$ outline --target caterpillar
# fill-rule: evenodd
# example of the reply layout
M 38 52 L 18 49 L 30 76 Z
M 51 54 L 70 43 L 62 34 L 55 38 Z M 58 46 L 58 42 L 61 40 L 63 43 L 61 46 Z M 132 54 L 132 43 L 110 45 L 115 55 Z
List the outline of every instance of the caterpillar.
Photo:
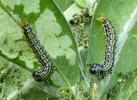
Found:
M 34 78 L 36 81 L 40 81 L 47 80 L 48 78 L 51 74 L 51 72 L 52 74 L 55 68 L 55 65 L 52 60 L 48 53 L 46 52 L 38 39 L 38 37 L 37 37 L 35 32 L 34 32 L 29 24 L 25 24 L 22 26 L 24 33 L 25 37 L 31 48 L 36 57 L 40 63 L 41 65 L 41 69 L 39 69 L 32 74 Z
M 76 41 L 79 47 L 82 46 L 84 48 L 88 48 L 88 37 L 86 31 L 85 33 L 86 27 L 86 26 L 90 24 L 91 20 L 92 17 L 89 15 L 89 9 L 85 8 L 87 9 L 83 9 L 81 14 L 77 15 L 79 14 L 74 14 L 73 17 L 69 22 L 73 27 L 72 30 L 75 36 Z
M 103 64 L 93 64 L 90 69 L 90 73 L 93 74 L 100 75 L 104 75 L 111 71 L 114 65 L 114 60 L 115 50 L 115 46 L 116 42 L 115 41 L 115 36 L 116 38 L 115 32 L 111 23 L 108 19 L 104 17 L 100 17 L 99 20 L 101 21 L 104 28 L 104 30 L 106 33 L 106 41 L 107 39 L 106 45 L 105 56 L 105 60 Z

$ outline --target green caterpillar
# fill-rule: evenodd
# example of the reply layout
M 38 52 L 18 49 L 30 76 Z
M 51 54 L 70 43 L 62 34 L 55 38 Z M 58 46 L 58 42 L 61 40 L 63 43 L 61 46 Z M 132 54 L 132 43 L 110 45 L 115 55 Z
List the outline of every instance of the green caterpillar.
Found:
M 22 26 L 26 40 L 28 41 L 29 45 L 33 51 L 41 65 L 41 69 L 36 70 L 38 71 L 33 72 L 33 76 L 36 81 L 42 81 L 48 79 L 48 77 L 49 77 L 52 72 L 53 74 L 54 68 L 55 70 L 55 65 L 52 60 L 48 53 L 46 52 L 40 43 L 41 42 L 37 39 L 39 38 L 37 37 L 35 32 L 34 32 L 29 24 L 26 24 Z
M 107 42 L 106 47 L 105 56 L 105 60 L 103 64 L 94 64 L 91 66 L 90 73 L 93 74 L 100 75 L 105 74 L 111 71 L 114 65 L 114 61 L 115 49 L 115 43 L 116 45 L 115 39 L 116 37 L 115 32 L 111 23 L 107 18 L 101 17 L 100 17 L 99 21 L 100 19 L 103 25 L 104 29 L 104 30 L 106 33 L 107 40 L 106 44 Z

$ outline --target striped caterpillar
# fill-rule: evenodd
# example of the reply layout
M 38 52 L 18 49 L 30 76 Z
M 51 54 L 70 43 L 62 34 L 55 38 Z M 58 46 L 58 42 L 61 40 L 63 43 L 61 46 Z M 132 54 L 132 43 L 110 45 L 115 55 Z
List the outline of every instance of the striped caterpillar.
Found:
M 33 51 L 34 53 L 41 65 L 41 69 L 39 69 L 32 74 L 35 80 L 38 81 L 42 81 L 46 79 L 48 79 L 48 77 L 49 77 L 52 72 L 53 74 L 53 72 L 55 68 L 55 66 L 52 60 L 49 55 L 44 49 L 40 43 L 41 42 L 37 39 L 39 38 L 37 37 L 35 32 L 34 32 L 29 24 L 25 24 L 22 26 L 24 33 L 25 37 L 29 44 L 29 45 Z
M 111 71 L 114 65 L 114 61 L 115 49 L 115 32 L 112 25 L 111 24 L 111 23 L 107 18 L 101 17 L 98 19 L 102 22 L 104 29 L 105 33 L 106 31 L 106 36 L 107 40 L 106 44 L 105 59 L 104 64 L 93 64 L 90 69 L 90 73 L 92 74 L 101 75 L 103 74 L 104 75 Z

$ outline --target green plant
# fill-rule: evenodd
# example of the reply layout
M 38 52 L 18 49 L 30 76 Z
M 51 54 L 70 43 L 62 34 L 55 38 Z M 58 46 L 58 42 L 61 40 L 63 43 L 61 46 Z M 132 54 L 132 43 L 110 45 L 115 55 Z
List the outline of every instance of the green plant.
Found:
M 38 0 L 0 0 L 0 67 L 0 99 L 5 100 L 18 100 L 22 99 L 27 100 L 59 100 L 116 100 L 136 100 L 137 92 L 137 87 L 136 85 L 137 81 L 136 72 L 137 66 L 136 59 L 137 61 L 136 52 L 136 41 L 137 37 L 136 32 L 137 4 L 137 0 L 94 0 L 91 2 L 89 2 L 93 0 Z M 52 74 L 51 79 L 46 82 L 37 82 L 33 79 L 32 74 L 35 70 L 39 68 L 39 64 L 36 58 L 28 44 L 25 39 L 21 27 L 17 23 L 20 18 L 24 18 L 32 25 L 34 30 L 35 30 L 40 41 L 44 47 L 52 57 L 56 65 L 56 71 Z M 106 38 L 105 33 L 102 26 L 100 22 L 95 19 L 101 16 L 106 16 L 112 23 L 117 34 L 116 35 L 116 45 L 115 66 L 112 74 L 108 75 L 103 79 L 99 80 L 94 76 L 89 73 L 89 66 L 86 66 L 86 64 L 103 63 L 104 59 L 105 52 Z M 77 13 L 79 14 L 82 8 L 88 8 L 91 16 L 91 23 L 85 26 L 86 28 L 82 31 L 88 33 L 88 39 L 89 43 L 87 49 L 80 49 L 77 44 L 77 42 L 73 33 L 73 26 L 69 25 L 69 20 L 71 20 L 73 14 Z

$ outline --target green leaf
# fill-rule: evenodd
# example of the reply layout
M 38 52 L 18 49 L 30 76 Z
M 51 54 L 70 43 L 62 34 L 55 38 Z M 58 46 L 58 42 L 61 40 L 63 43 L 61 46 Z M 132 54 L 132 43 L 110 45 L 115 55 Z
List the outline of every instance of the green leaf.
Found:
M 1 20 L 0 27 L 1 32 L 0 35 L 0 49 L 1 53 L 0 56 L 1 56 L 0 60 L 3 59 L 8 63 L 14 64 L 11 68 L 8 64 L 7 67 L 10 67 L 13 71 L 10 75 L 14 74 L 13 75 L 18 78 L 9 79 L 6 74 L 6 78 L 5 76 L 4 79 L 2 90 L 2 98 L 6 99 L 10 98 L 11 99 L 18 99 L 17 95 L 22 98 L 21 96 L 26 95 L 32 95 L 37 94 L 38 96 L 35 97 L 35 100 L 46 97 L 47 93 L 52 95 L 53 96 L 58 97 L 56 93 L 61 88 L 70 87 L 79 82 L 79 79 L 80 73 L 77 55 L 77 49 L 76 44 L 72 35 L 72 33 L 65 19 L 60 11 L 57 7 L 52 0 L 48 0 L 44 1 L 42 0 L 31 1 L 20 1 L 16 0 L 12 1 L 6 0 L 2 0 L 1 4 L 0 13 L 1 11 L 0 18 L 0 22 Z M 24 16 L 31 25 L 32 25 L 34 30 L 36 31 L 38 38 L 45 49 L 50 55 L 53 58 L 56 65 L 56 70 L 51 77 L 51 79 L 53 83 L 43 83 L 44 84 L 48 84 L 43 86 L 42 83 L 40 83 L 35 82 L 31 74 L 34 70 L 39 68 L 40 67 L 38 62 L 36 58 L 24 37 L 22 30 L 18 24 L 12 19 L 15 18 L 15 20 L 17 16 L 19 19 Z M 52 94 L 51 91 L 47 91 L 47 89 L 51 89 L 51 86 L 54 86 L 53 92 L 56 94 Z M 18 73 L 14 73 L 14 69 L 17 67 L 20 71 L 18 75 Z M 43 87 L 42 91 L 38 88 Z M 1 76 L 3 76 L 3 72 L 1 72 Z M 37 91 L 37 93 L 32 94 L 34 93 L 33 92 Z M 38 95 L 38 94 L 44 94 L 40 96 Z M 14 80 L 16 84 L 14 84 L 13 86 Z M 8 13 L 12 13 L 12 15 L 10 14 Z M 54 87 L 58 86 L 58 88 Z M 8 87 L 10 88 L 5 88 Z
M 53 0 L 60 9 L 62 12 L 63 12 L 68 9 L 68 8 L 73 2 L 73 0 Z
M 88 7 L 89 2 L 87 1 L 89 0 L 74 0 L 76 4 L 80 6 L 81 7 L 85 8 Z
M 89 99 L 98 100 L 104 100 L 108 99 L 117 100 L 136 100 L 137 90 L 136 83 L 137 85 L 136 76 L 137 74 L 136 69 L 137 71 L 136 42 L 137 37 L 136 33 L 137 21 L 136 23 L 137 13 L 137 0 L 112 0 L 114 1 L 106 0 L 40 0 L 23 0 L 1 0 L 0 3 L 0 70 L 0 99 L 5 100 L 9 99 L 13 100 L 18 99 L 25 99 L 40 100 L 44 99 L 55 100 L 59 99 L 62 100 L 66 99 L 71 100 L 85 100 Z M 18 24 L 18 20 L 24 17 L 32 27 L 34 31 L 36 31 L 38 38 L 45 49 L 50 55 L 53 59 L 56 66 L 56 70 L 54 72 L 51 76 L 51 79 L 46 82 L 36 82 L 32 76 L 32 72 L 40 68 L 40 64 L 29 46 L 25 38 L 21 28 Z M 107 17 L 111 22 L 113 26 L 116 33 L 116 53 L 115 58 L 114 69 L 111 74 L 107 76 L 102 80 L 98 80 L 93 76 L 89 74 L 89 68 L 85 65 L 91 63 L 103 64 L 105 58 L 106 40 L 106 34 L 103 29 L 102 24 L 96 19 L 102 16 Z M 84 50 L 80 51 L 76 44 L 74 39 L 74 35 L 71 30 L 72 26 L 69 26 L 69 21 L 75 13 L 79 14 L 83 8 L 89 8 L 90 12 L 92 15 L 91 27 L 87 26 L 87 31 L 89 38 L 89 46 L 88 51 Z
M 27 1 L 29 0 L 22 0 L 24 1 L 18 0 L 12 0 L 12 2 L 9 0 L 1 0 L 2 3 L 6 5 L 4 6 L 8 6 L 12 9 L 16 8 L 14 7 L 18 5 L 23 5 L 24 10 L 22 11 L 27 15 L 33 12 L 36 13 L 40 12 L 40 8 L 39 10 L 40 4 L 39 6 L 40 0 L 34 0 L 36 1 L 31 0 Z M 30 7 L 30 5 L 31 5 L 31 6 Z

